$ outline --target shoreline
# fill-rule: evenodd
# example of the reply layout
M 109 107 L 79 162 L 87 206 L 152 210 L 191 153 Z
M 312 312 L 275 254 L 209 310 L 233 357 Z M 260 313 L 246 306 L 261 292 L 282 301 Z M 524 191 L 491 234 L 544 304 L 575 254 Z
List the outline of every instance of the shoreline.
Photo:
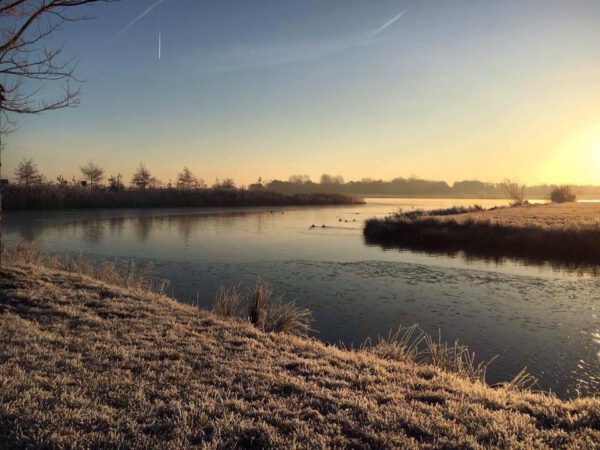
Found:
M 141 446 L 179 448 L 203 443 L 212 448 L 248 447 L 295 448 L 353 447 L 406 448 L 436 448 L 441 446 L 593 448 L 600 438 L 600 398 L 584 398 L 565 401 L 549 395 L 501 386 L 496 389 L 435 367 L 389 357 L 391 353 L 363 350 L 345 350 L 310 339 L 279 333 L 264 333 L 244 321 L 227 319 L 146 290 L 118 287 L 85 276 L 31 264 L 14 264 L 0 270 L 0 376 L 4 394 L 0 401 L 0 438 L 13 446 Z

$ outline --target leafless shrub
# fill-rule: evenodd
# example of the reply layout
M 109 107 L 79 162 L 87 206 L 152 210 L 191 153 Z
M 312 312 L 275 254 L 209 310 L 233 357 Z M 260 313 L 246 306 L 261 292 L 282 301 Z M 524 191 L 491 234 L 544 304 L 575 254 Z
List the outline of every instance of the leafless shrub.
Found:
M 512 181 L 509 179 L 505 179 L 502 184 L 503 191 L 506 193 L 507 198 L 511 200 L 511 206 L 519 206 L 525 204 L 525 190 L 526 186 Z
M 550 198 L 553 203 L 559 203 L 574 202 L 576 199 L 576 194 L 571 190 L 570 186 L 566 185 L 558 186 L 553 188 L 550 194 Z

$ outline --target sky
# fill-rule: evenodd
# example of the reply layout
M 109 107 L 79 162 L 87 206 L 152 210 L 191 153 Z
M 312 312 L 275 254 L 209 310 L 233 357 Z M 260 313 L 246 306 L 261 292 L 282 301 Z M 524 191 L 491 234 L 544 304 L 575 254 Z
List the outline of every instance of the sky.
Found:
M 121 173 L 127 181 L 140 161 L 157 177 L 167 183 L 186 165 L 208 183 L 230 176 L 239 184 L 305 174 L 317 181 L 322 173 L 340 174 L 347 180 L 368 178 L 383 179 L 412 176 L 449 181 L 472 179 L 497 182 L 507 177 L 529 184 L 546 183 L 600 184 L 600 1 L 498 0 L 492 2 L 476 0 L 283 1 L 126 0 L 93 8 L 95 20 L 67 24 L 48 44 L 64 44 L 64 54 L 78 59 L 77 76 L 83 80 L 80 107 L 18 118 L 19 130 L 6 138 L 3 169 L 11 174 L 20 159 L 32 157 L 47 178 L 79 176 L 78 167 L 92 160 L 111 174 Z

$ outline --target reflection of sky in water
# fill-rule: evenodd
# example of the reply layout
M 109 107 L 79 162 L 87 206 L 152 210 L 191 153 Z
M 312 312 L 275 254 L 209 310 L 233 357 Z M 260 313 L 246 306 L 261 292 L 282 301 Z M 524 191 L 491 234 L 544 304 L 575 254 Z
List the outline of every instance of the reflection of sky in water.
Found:
M 592 392 L 600 388 L 600 329 L 598 325 L 599 281 L 595 277 L 512 262 L 499 265 L 493 262 L 436 256 L 365 246 L 361 233 L 362 223 L 368 217 L 385 215 L 401 208 L 437 208 L 475 201 L 440 200 L 376 199 L 366 205 L 314 208 L 253 209 L 125 210 L 18 213 L 8 215 L 6 222 L 7 240 L 34 239 L 57 252 L 80 252 L 97 257 L 135 258 L 154 261 L 158 271 L 172 281 L 174 295 L 182 301 L 198 299 L 208 306 L 219 283 L 251 283 L 258 275 L 273 284 L 276 290 L 312 310 L 316 320 L 317 337 L 326 341 L 359 344 L 367 337 L 386 333 L 396 325 L 418 322 L 431 333 L 440 329 L 447 340 L 459 339 L 483 358 L 501 355 L 489 370 L 490 381 L 508 378 L 526 365 L 540 379 L 541 387 L 561 393 Z M 483 200 L 476 202 L 489 207 L 499 201 Z

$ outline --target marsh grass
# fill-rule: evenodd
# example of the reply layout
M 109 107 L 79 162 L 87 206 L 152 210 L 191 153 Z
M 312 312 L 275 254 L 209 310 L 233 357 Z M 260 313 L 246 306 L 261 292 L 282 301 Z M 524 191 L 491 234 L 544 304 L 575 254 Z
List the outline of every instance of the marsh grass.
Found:
M 20 242 L 4 250 L 3 262 L 14 265 L 31 264 L 73 273 L 92 278 L 117 286 L 133 290 L 137 292 L 145 292 L 164 295 L 169 284 L 168 280 L 155 276 L 152 263 L 145 264 L 140 266 L 132 261 L 108 260 L 96 263 L 81 255 L 72 256 L 51 254 L 37 247 L 33 243 L 25 242 Z
M 213 304 L 212 311 L 216 314 L 225 317 L 233 317 L 238 316 L 240 312 L 239 309 L 241 302 L 241 297 L 237 287 L 233 286 L 230 287 L 220 286 L 217 290 Z
M 264 206 L 317 205 L 346 204 L 354 204 L 363 202 L 357 197 L 343 194 L 325 193 L 285 194 L 271 191 L 266 189 L 256 190 L 241 188 L 226 188 L 220 187 L 187 189 L 165 188 L 130 189 L 113 191 L 107 188 L 97 188 L 91 189 L 79 186 L 64 186 L 48 184 L 37 184 L 27 186 L 13 185 L 3 186 L 3 209 L 9 210 L 56 209 L 107 208 L 182 207 Z
M 384 358 L 403 362 L 410 361 L 422 364 L 427 364 L 444 371 L 456 374 L 471 381 L 485 382 L 487 368 L 497 357 L 484 361 L 476 362 L 475 353 L 470 351 L 467 346 L 462 345 L 457 341 L 450 343 L 443 341 L 440 332 L 436 339 L 422 330 L 418 324 L 407 327 L 400 327 L 396 330 L 389 333 L 387 337 L 379 337 L 375 345 L 370 338 L 361 346 L 362 350 L 370 351 Z M 507 386 L 514 388 L 524 388 L 534 378 L 523 369 Z
M 367 219 L 363 233 L 367 243 L 379 245 L 389 248 L 407 248 L 412 250 L 453 255 L 463 251 L 466 257 L 478 257 L 486 259 L 518 258 L 527 262 L 538 263 L 548 262 L 569 268 L 589 267 L 600 264 L 600 206 L 588 204 L 564 204 L 507 208 L 454 214 L 435 213 L 413 214 L 399 214 L 379 219 Z
M 306 336 L 310 330 L 310 324 L 312 320 L 312 315 L 308 309 L 295 306 L 294 302 L 284 302 L 282 297 L 275 297 L 272 289 L 266 282 L 259 278 L 245 296 L 240 295 L 238 288 L 234 286 L 227 287 L 221 286 L 217 291 L 213 304 L 212 311 L 216 314 L 226 317 L 236 317 L 249 322 L 262 331 L 269 332 L 279 332 Z

